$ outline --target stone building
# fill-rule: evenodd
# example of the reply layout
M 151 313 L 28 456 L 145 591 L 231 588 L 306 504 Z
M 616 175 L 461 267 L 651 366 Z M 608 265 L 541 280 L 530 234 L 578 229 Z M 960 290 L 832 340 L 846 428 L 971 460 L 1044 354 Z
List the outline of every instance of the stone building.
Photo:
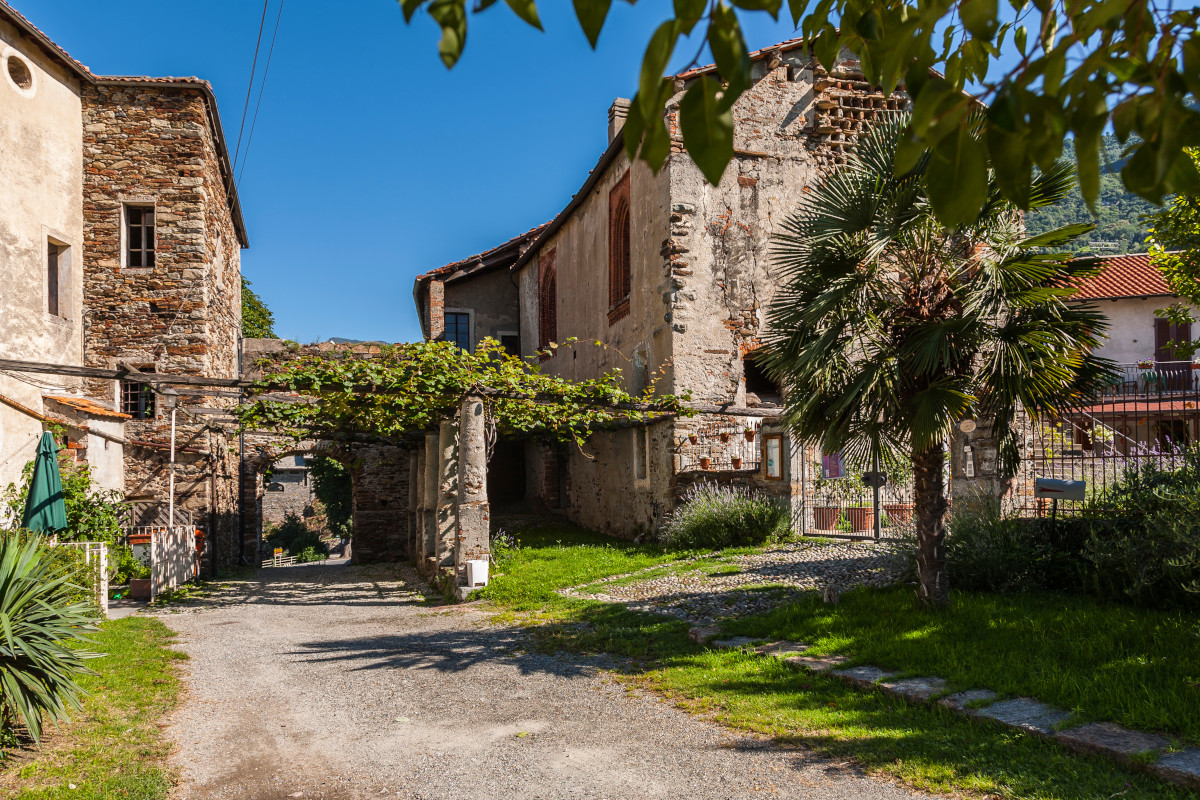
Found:
M 709 66 L 674 76 L 676 92 L 664 109 L 672 135 L 672 154 L 658 173 L 626 157 L 622 132 L 628 101 L 619 100 L 609 109 L 609 146 L 572 200 L 522 251 L 510 268 L 518 290 L 519 351 L 552 374 L 583 380 L 620 367 L 629 390 L 691 395 L 693 403 L 727 411 L 593 435 L 586 453 L 526 443 L 526 499 L 565 511 L 577 523 L 624 536 L 659 526 L 687 487 L 700 479 L 736 482 L 793 501 L 803 490 L 803 473 L 813 456 L 792 444 L 768 408 L 781 405 L 781 393 L 754 363 L 769 305 L 781 280 L 768 254 L 771 235 L 796 206 L 807 185 L 845 159 L 845 151 L 876 115 L 906 108 L 904 95 L 887 96 L 864 81 L 851 59 L 824 70 L 802 42 L 793 40 L 753 54 L 754 84 L 734 105 L 734 158 L 717 186 L 709 185 L 684 148 L 678 129 L 678 104 L 690 81 L 715 68 Z M 435 303 L 418 304 L 429 337 L 446 328 L 437 322 Z M 456 295 L 465 298 L 473 273 L 455 269 Z M 548 348 L 571 337 L 584 344 Z
M 22 297 L 4 296 L 4 309 L 25 305 L 40 344 L 8 348 L 12 358 L 224 378 L 240 376 L 241 312 L 240 250 L 248 243 L 214 94 L 209 83 L 195 78 L 112 77 L 97 75 L 71 57 L 7 4 L 0 4 L 0 39 L 9 84 L 0 96 L 0 135 L 34 158 L 0 160 L 2 192 L 13 192 L 14 202 L 0 204 L 0 229 L 22 227 L 16 236 L 0 236 L 0 247 L 16 248 L 3 267 L 15 266 Z M 237 561 L 237 440 L 202 410 L 231 404 L 232 400 L 180 392 L 176 417 L 176 507 L 207 531 L 219 564 Z M 138 381 L 87 380 L 51 392 L 59 396 L 87 395 L 94 407 L 125 415 L 122 455 L 121 484 L 128 499 L 165 504 L 171 415 L 163 398 Z M 75 412 L 87 414 L 86 404 L 76 403 Z

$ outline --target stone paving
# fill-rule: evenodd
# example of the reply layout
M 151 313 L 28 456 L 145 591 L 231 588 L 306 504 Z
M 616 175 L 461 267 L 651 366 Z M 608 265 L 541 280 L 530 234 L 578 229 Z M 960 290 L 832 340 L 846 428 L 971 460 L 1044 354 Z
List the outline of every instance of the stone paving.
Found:
M 799 542 L 757 553 L 716 559 L 712 556 L 678 562 L 667 568 L 657 567 L 562 591 L 564 595 L 627 605 L 631 609 L 671 615 L 696 624 L 712 624 L 718 620 L 767 612 L 786 602 L 797 600 L 805 591 L 829 589 L 836 593 L 858 586 L 885 586 L 902 579 L 907 567 L 891 543 L 863 542 L 825 543 Z
M 797 667 L 834 676 L 860 688 L 881 690 L 915 703 L 935 702 L 957 712 L 1049 738 L 1076 752 L 1105 756 L 1120 762 L 1141 767 L 1170 782 L 1200 789 L 1200 747 L 1177 748 L 1167 737 L 1128 729 L 1110 722 L 1079 724 L 1073 713 L 1026 697 L 1003 699 L 989 689 L 976 689 L 950 694 L 946 680 L 935 676 L 896 678 L 896 674 L 872 665 L 844 666 L 850 659 L 844 656 L 805 655 L 806 645 L 798 642 L 774 642 L 763 644 L 749 637 L 730 637 L 709 642 L 715 648 L 744 650 L 768 657 L 782 658 Z M 705 642 L 710 628 L 693 628 L 693 638 Z

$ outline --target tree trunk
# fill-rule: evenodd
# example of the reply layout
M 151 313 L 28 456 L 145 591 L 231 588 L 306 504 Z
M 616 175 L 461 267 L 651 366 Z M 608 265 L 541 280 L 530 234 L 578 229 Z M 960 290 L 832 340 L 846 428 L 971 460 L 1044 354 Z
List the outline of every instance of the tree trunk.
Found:
M 925 606 L 945 606 L 948 602 L 949 589 L 946 572 L 945 537 L 945 518 L 948 505 L 945 495 L 943 470 L 945 453 L 940 444 L 913 455 L 914 496 L 917 542 L 918 546 L 917 571 L 919 584 L 918 598 Z

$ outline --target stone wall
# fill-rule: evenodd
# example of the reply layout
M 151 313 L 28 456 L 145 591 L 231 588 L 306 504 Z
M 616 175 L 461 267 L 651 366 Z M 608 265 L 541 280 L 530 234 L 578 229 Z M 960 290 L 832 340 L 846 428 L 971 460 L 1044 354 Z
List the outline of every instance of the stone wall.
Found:
M 353 531 L 352 558 L 355 563 L 392 562 L 407 559 L 410 516 L 408 512 L 409 492 L 410 449 L 391 446 L 361 446 L 354 448 L 350 462 L 353 481 Z
M 85 85 L 82 98 L 84 177 L 84 359 L 89 366 L 114 367 L 122 362 L 153 371 L 237 378 L 240 331 L 240 241 L 233 224 L 206 97 L 200 89 L 159 84 Z M 199 514 L 208 529 L 208 544 L 218 567 L 227 568 L 239 561 L 236 438 L 226 426 L 210 423 L 205 415 L 180 412 L 176 415 L 176 505 Z M 126 423 L 126 491 L 128 497 L 167 500 L 170 415 L 159 401 L 154 417 Z M 155 208 L 155 265 L 129 267 L 123 252 L 125 208 L 131 204 Z M 110 405 L 120 403 L 119 386 L 110 381 L 93 381 L 88 389 L 95 398 Z M 182 396 L 179 406 L 228 406 L 232 401 L 223 398 Z

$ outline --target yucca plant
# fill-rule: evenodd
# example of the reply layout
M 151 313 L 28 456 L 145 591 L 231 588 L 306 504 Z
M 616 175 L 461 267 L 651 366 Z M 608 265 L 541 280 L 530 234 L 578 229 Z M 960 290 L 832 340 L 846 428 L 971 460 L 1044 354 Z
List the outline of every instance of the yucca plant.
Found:
M 947 505 L 943 475 L 946 445 L 958 420 L 971 416 L 989 421 L 1000 444 L 1000 467 L 1011 474 L 1018 457 L 1012 421 L 1021 408 L 1035 418 L 1091 396 L 1112 376 L 1112 364 L 1092 355 L 1107 325 L 1096 310 L 1067 303 L 1078 280 L 1095 272 L 1054 249 L 1091 229 L 1091 225 L 1074 225 L 1026 238 L 1018 209 L 1001 197 L 993 173 L 1005 165 L 992 165 L 986 206 L 972 223 L 951 230 L 938 223 L 930 207 L 925 178 L 930 156 L 926 152 L 909 171 L 896 174 L 897 148 L 909 120 L 901 114 L 879 122 L 858 144 L 848 163 L 809 190 L 774 242 L 773 257 L 784 278 L 769 313 L 767 369 L 787 387 L 786 419 L 799 439 L 844 451 L 848 459 L 862 464 L 902 455 L 912 459 L 920 598 L 926 604 L 944 604 L 948 595 L 944 542 Z M 1061 164 L 1041 173 L 1033 182 L 1029 203 L 1033 209 L 1061 201 L 1075 184 L 1071 167 Z
M 99 655 L 70 646 L 72 642 L 87 643 L 86 634 L 96 630 L 96 613 L 93 604 L 76 600 L 87 593 L 74 582 L 76 568 L 70 559 L 60 558 L 34 534 L 0 533 L 0 726 L 10 732 L 21 722 L 33 740 L 40 740 L 45 718 L 55 722 L 68 719 L 68 709 L 79 709 L 83 691 L 76 679 L 86 672 L 85 660 Z

